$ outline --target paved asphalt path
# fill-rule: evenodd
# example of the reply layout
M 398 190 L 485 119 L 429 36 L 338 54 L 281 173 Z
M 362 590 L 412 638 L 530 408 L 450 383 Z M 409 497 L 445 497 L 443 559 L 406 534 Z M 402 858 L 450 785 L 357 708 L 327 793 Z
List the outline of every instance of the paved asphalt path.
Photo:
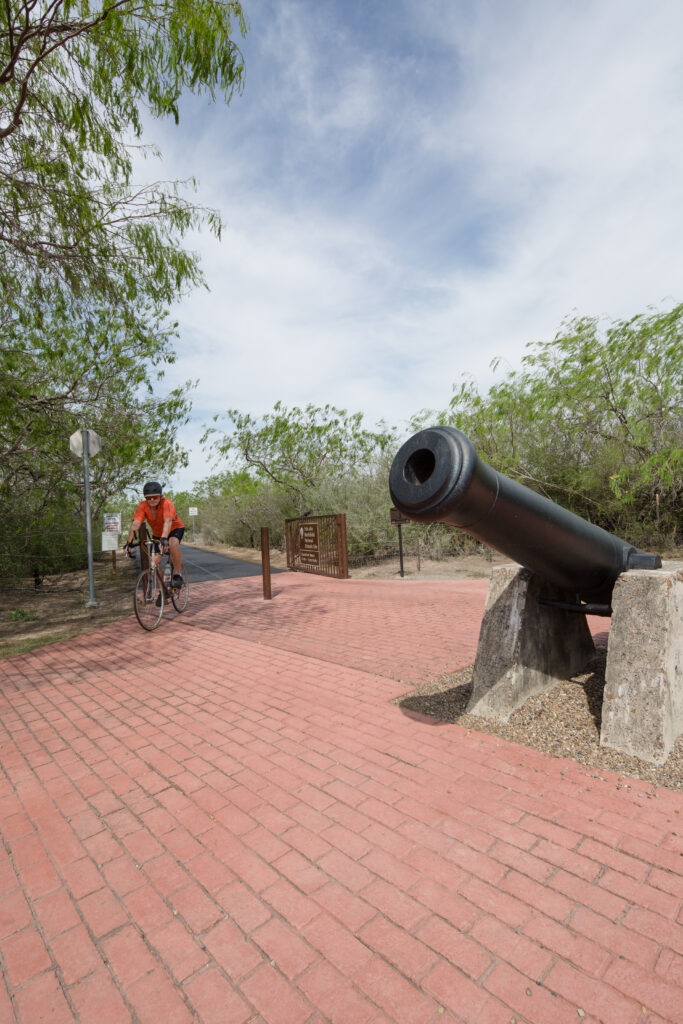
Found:
M 182 544 L 183 561 L 185 565 L 192 585 L 203 582 L 262 575 L 260 562 L 254 563 L 241 560 Z M 285 571 L 271 567 L 271 574 Z

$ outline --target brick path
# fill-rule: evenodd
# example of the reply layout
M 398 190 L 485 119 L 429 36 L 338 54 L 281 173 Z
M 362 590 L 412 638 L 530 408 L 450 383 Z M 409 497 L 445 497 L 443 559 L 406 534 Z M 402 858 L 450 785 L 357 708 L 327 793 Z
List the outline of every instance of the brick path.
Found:
M 0 662 L 0 959 L 0 1023 L 202 1024 L 483 1024 L 591 1022 L 630 1024 L 683 1021 L 683 796 L 587 769 L 487 736 L 406 714 L 389 702 L 416 681 L 472 662 L 486 582 L 334 581 L 285 574 L 273 578 L 274 601 L 262 602 L 258 578 L 197 586 L 187 613 L 146 636 L 132 618 L 79 639 Z

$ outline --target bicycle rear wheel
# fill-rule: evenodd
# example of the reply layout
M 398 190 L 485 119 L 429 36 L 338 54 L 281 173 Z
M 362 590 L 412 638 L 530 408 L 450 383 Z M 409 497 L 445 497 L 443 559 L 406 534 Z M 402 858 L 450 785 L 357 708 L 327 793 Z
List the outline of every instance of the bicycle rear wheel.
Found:
M 152 630 L 157 627 L 162 618 L 164 606 L 164 597 L 163 590 L 154 571 L 144 570 L 139 575 L 136 584 L 134 595 L 134 610 L 139 623 L 145 630 Z
M 186 608 L 189 598 L 189 584 L 184 566 L 183 564 L 181 573 L 183 581 L 181 587 L 171 586 L 171 597 L 173 605 L 176 611 L 180 613 Z

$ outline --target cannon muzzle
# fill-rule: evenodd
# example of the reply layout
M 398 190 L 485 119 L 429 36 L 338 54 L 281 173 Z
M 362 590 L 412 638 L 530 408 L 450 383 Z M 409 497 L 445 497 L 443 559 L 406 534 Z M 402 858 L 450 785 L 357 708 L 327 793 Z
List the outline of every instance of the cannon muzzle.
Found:
M 440 522 L 457 527 L 583 601 L 609 604 L 615 580 L 623 571 L 634 568 L 653 569 L 662 567 L 660 556 L 647 554 L 491 468 L 479 458 L 474 447 L 465 434 L 453 427 L 439 426 L 419 431 L 403 445 L 395 457 L 390 472 L 389 487 L 395 507 L 407 517 L 418 522 Z

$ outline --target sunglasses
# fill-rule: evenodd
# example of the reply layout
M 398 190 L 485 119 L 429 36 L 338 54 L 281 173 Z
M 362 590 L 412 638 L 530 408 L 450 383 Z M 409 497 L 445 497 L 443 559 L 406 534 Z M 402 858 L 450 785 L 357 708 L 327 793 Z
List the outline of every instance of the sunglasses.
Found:
M 161 500 L 161 495 L 156 494 L 158 495 L 151 495 L 147 496 L 146 500 L 148 501 L 157 500 Z

